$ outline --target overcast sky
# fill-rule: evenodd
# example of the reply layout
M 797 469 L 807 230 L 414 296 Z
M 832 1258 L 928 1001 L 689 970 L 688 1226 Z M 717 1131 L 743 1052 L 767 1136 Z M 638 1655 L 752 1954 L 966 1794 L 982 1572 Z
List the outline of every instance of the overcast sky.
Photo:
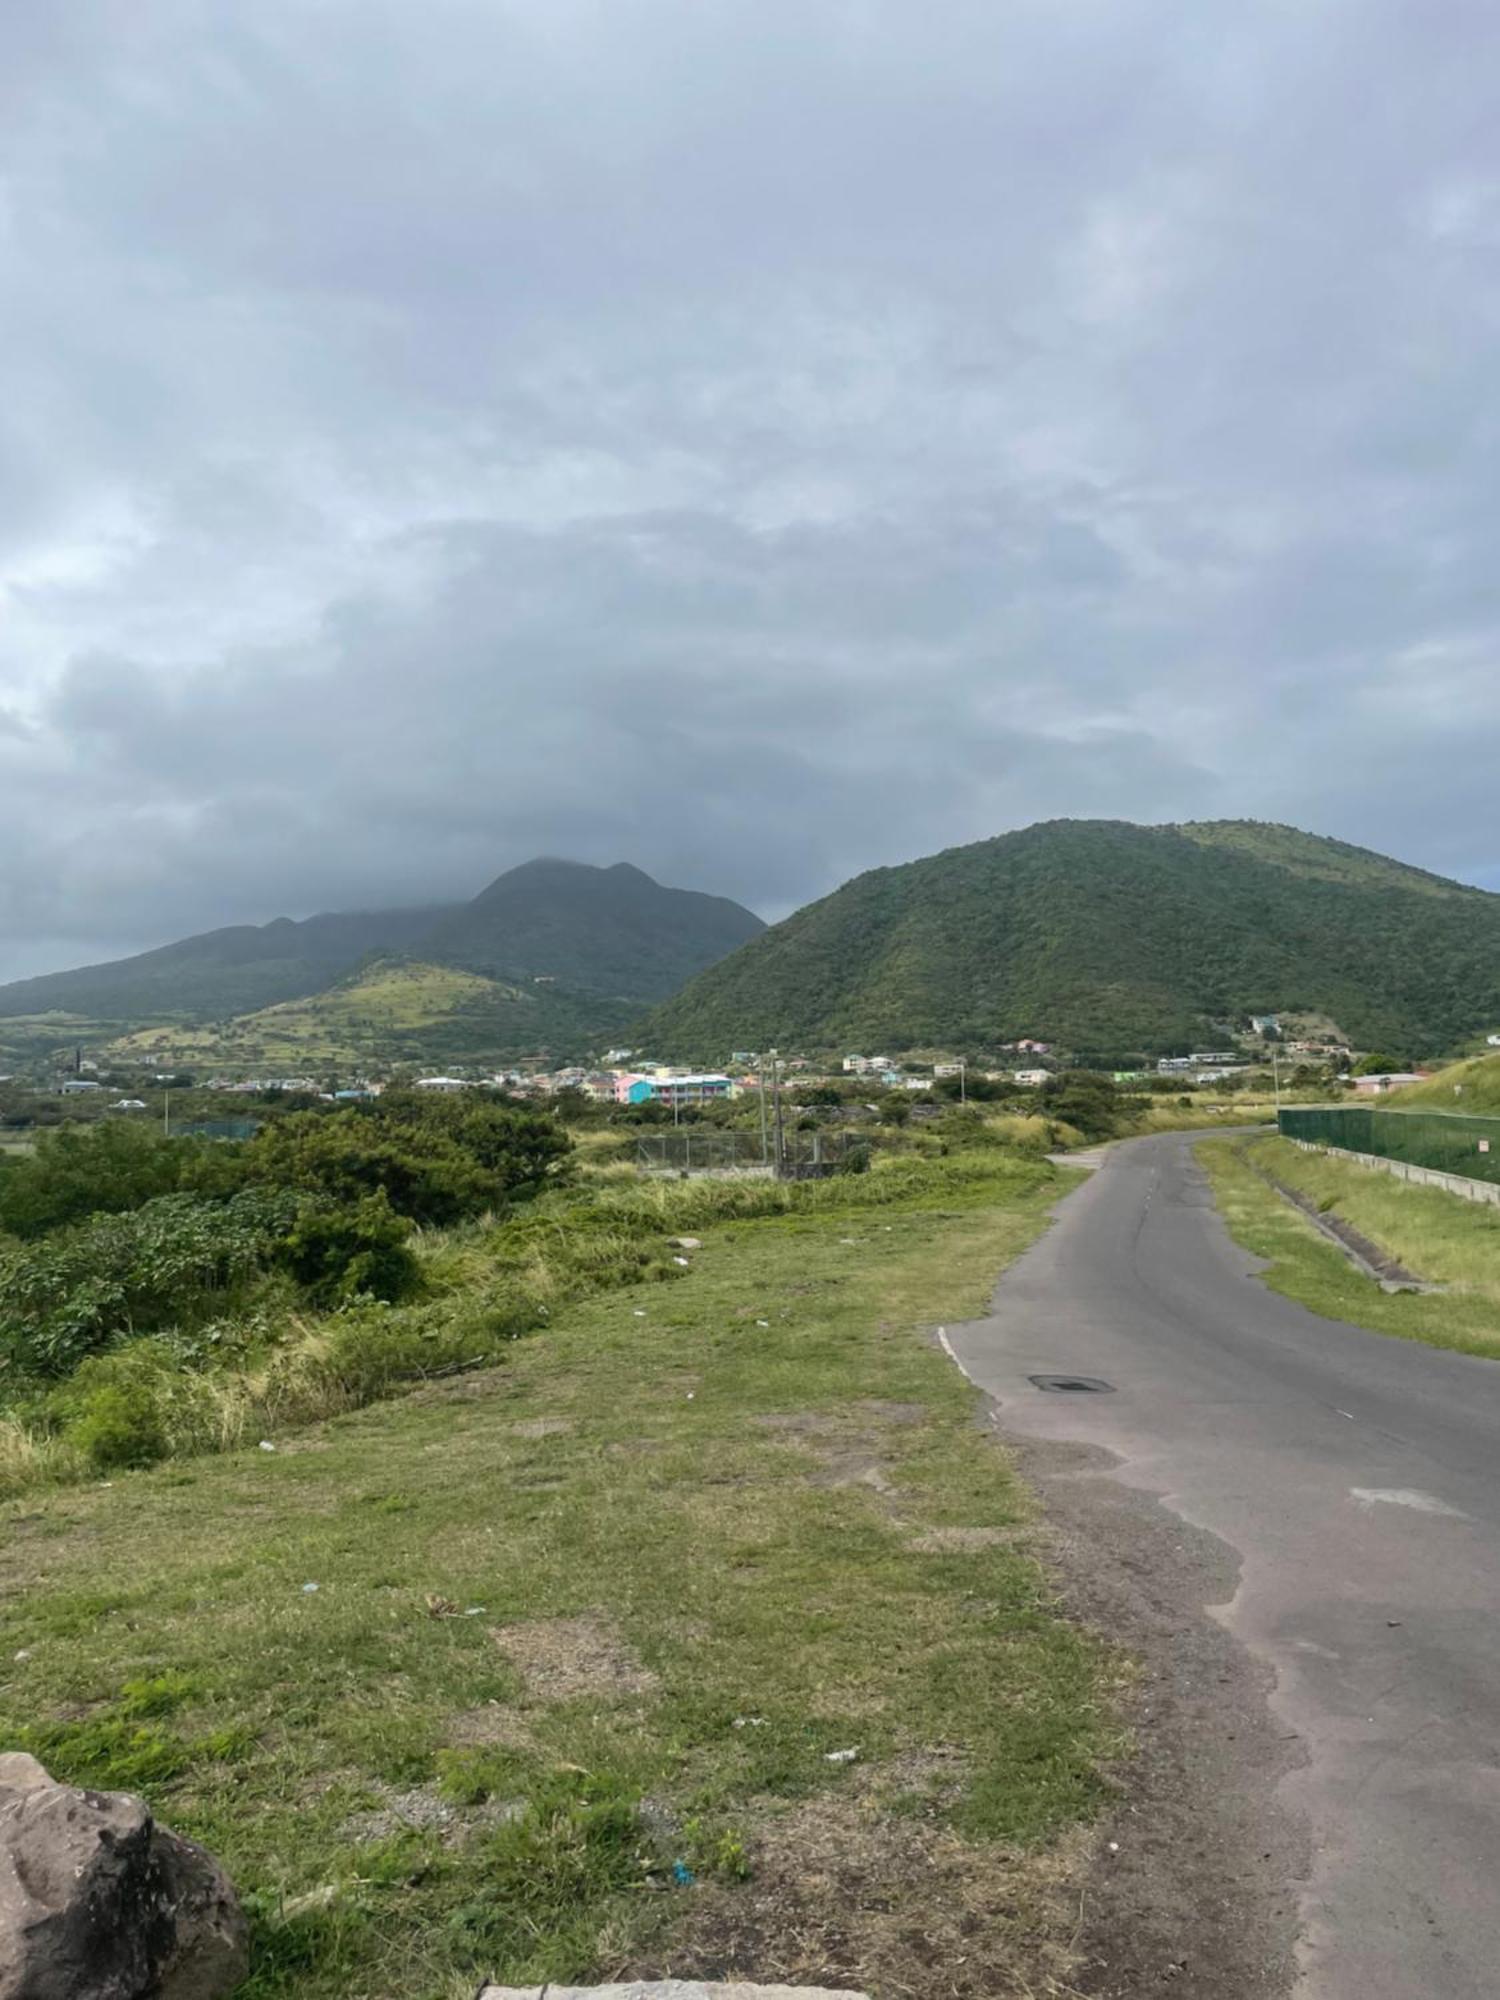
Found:
M 459 896 L 538 851 L 637 865 L 777 915 L 862 869 L 1053 816 L 1280 818 L 1500 888 L 1500 405 L 1500 11 L 1491 0 L 934 0 L 70 0 L 6 8 L 0 38 L 0 978 L 111 955 L 219 923 Z

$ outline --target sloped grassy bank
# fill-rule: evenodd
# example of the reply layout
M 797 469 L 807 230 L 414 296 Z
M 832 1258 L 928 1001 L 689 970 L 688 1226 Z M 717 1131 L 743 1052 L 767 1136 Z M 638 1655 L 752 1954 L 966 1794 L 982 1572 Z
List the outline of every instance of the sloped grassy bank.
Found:
M 872 1174 L 799 1187 L 761 1181 L 648 1184 L 624 1168 L 541 1194 L 508 1218 L 415 1232 L 400 1241 L 415 1273 L 401 1300 L 359 1295 L 321 1312 L 292 1286 L 262 1272 L 247 1299 L 226 1285 L 223 1316 L 205 1320 L 201 1311 L 148 1336 L 116 1339 L 54 1384 L 12 1375 L 12 1410 L 0 1414 L 0 1494 L 205 1452 L 234 1449 L 282 1426 L 303 1424 L 493 1360 L 571 1301 L 645 1279 L 666 1282 L 682 1275 L 666 1237 L 724 1219 L 888 1206 L 923 1188 L 935 1169 L 918 1159 L 890 1159 Z M 111 1228 L 128 1226 L 139 1239 L 142 1219 L 185 1198 L 167 1197 L 132 1215 L 100 1217 L 88 1232 L 72 1231 L 56 1246 L 52 1261 L 85 1263 Z M 999 1150 L 992 1144 L 943 1162 L 943 1184 L 954 1190 L 994 1179 Z M 190 1229 L 212 1238 L 218 1259 L 234 1242 L 234 1202 L 185 1219 Z M 168 1216 L 171 1267 L 196 1278 L 181 1216 Z M 257 1209 L 274 1206 L 284 1190 L 251 1194 Z
M 506 1345 L 501 1366 L 450 1377 L 241 1449 L 30 1494 L 2 1510 L 0 1729 L 69 1779 L 141 1789 L 168 1819 L 223 1854 L 256 1914 L 252 1996 L 459 1996 L 488 1974 L 521 1981 L 644 1972 L 773 1978 L 977 1996 L 1066 1993 L 1083 1835 L 1110 1736 L 1105 1662 L 1055 1611 L 1028 1547 L 1027 1499 L 978 1423 L 973 1394 L 920 1331 L 930 1320 L 973 1312 L 1001 1265 L 1037 1233 L 1065 1179 L 1042 1163 L 989 1150 L 810 1187 L 606 1184 L 583 1196 L 548 1196 L 522 1221 L 447 1235 L 422 1247 L 437 1294 L 420 1338 L 465 1361 L 483 1316 L 524 1294 L 548 1331 Z M 672 1253 L 668 1234 L 701 1235 L 702 1250 Z

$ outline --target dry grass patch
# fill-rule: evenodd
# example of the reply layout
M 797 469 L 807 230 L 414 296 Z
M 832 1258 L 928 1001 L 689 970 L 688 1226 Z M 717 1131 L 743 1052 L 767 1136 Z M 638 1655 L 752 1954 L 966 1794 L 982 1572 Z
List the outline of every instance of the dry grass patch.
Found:
M 491 1637 L 526 1683 L 528 1693 L 541 1702 L 563 1702 L 587 1696 L 641 1696 L 655 1691 L 658 1678 L 632 1653 L 611 1621 L 601 1614 L 577 1617 L 546 1619 L 492 1630 Z
M 971 1553 L 999 1546 L 1012 1539 L 1012 1531 L 1007 1528 L 979 1526 L 942 1526 L 929 1529 L 913 1537 L 908 1545 L 915 1552 L 925 1554 Z
M 749 1879 L 734 1886 L 708 1885 L 677 1930 L 671 1960 L 672 1976 L 856 1989 L 894 2000 L 941 1994 L 948 2000 L 1076 2000 L 1074 1938 L 1078 1915 L 1077 1879 L 1086 1861 L 1089 1840 L 1076 1832 L 1042 1855 L 973 1846 L 937 1823 L 889 1811 L 875 1789 L 852 1782 L 838 1792 L 784 1807 L 768 1806 L 747 1836 Z M 660 1976 L 660 1962 L 642 1959 L 625 1970 L 630 1977 Z

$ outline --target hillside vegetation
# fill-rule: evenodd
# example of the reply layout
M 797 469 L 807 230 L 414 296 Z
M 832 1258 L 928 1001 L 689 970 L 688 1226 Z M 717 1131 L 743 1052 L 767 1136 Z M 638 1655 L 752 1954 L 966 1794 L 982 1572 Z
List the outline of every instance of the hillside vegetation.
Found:
M 1500 976 L 1500 896 L 1440 879 L 1360 849 L 1286 828 L 1238 822 L 1152 827 L 1109 821 L 1054 821 L 897 867 L 873 870 L 787 919 L 700 976 L 642 1026 L 656 1050 L 707 1056 L 733 1046 L 838 1047 L 983 1046 L 1031 1035 L 1079 1048 L 1173 1050 L 1217 1038 L 1252 1012 L 1314 1013 L 1334 1020 L 1358 1045 L 1442 1049 L 1489 1025 Z
M 1398 1109 L 1426 1109 L 1479 1114 L 1500 1114 L 1500 1052 L 1447 1066 L 1425 1080 L 1392 1093 L 1382 1100 L 1383 1107 Z
M 0 985 L 0 1049 L 24 1059 L 84 1039 L 94 1042 L 156 1027 L 175 1032 L 141 1038 L 135 1047 L 158 1058 L 240 1056 L 265 1062 L 386 1056 L 482 1058 L 526 1053 L 542 1044 L 585 1048 L 765 928 L 755 914 L 724 898 L 665 887 L 626 863 L 607 868 L 542 858 L 507 871 L 470 902 L 455 907 L 328 915 L 217 930 L 117 962 Z M 382 962 L 411 961 L 399 974 Z
M 329 1065 L 346 1068 L 397 1061 L 497 1059 L 555 1038 L 587 1037 L 623 1024 L 630 1010 L 625 1003 L 610 1004 L 549 986 L 521 987 L 445 966 L 408 961 L 378 961 L 323 992 L 220 1023 L 146 1028 L 112 1043 L 104 1053 L 112 1060 L 178 1067 L 218 1064 L 275 1074 Z

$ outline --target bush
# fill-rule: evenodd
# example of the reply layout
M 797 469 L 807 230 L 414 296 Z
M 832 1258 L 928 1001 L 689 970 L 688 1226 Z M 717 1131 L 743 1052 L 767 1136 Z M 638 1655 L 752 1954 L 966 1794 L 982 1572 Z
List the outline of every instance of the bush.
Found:
M 98 1469 L 138 1467 L 157 1462 L 167 1452 L 159 1405 L 150 1385 L 146 1382 L 104 1382 L 84 1394 L 76 1419 L 66 1428 L 65 1437 Z
M 383 1191 L 367 1196 L 351 1206 L 308 1205 L 301 1210 L 289 1234 L 279 1246 L 277 1257 L 314 1304 L 337 1305 L 362 1294 L 389 1302 L 409 1296 L 420 1287 L 421 1270 L 408 1244 L 409 1225 L 393 1211 Z
M 1062 1072 L 1040 1087 L 1038 1095 L 1042 1108 L 1048 1117 L 1071 1126 L 1086 1139 L 1097 1140 L 1114 1136 L 1118 1129 L 1122 1108 L 1119 1093 L 1111 1077 L 1098 1072 L 1072 1070 Z
M 156 1127 L 123 1120 L 109 1120 L 85 1127 L 72 1126 L 43 1134 L 33 1155 L 5 1163 L 0 1175 L 0 1232 L 31 1240 L 94 1215 L 130 1211 L 157 1197 L 177 1192 L 190 1182 L 203 1149 L 202 1142 L 167 1138 Z
M 221 1204 L 183 1193 L 159 1197 L 130 1214 L 103 1215 L 0 1257 L 0 1353 L 19 1373 L 56 1377 L 70 1372 L 84 1357 L 121 1338 L 218 1316 L 269 1268 L 275 1248 L 296 1219 L 298 1198 L 283 1191 L 252 1188 Z

